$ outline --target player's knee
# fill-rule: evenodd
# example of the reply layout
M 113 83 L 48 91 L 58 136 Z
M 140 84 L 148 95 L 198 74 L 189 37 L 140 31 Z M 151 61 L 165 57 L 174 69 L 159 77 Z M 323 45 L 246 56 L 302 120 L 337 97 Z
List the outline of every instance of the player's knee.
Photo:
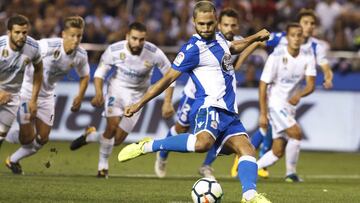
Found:
M 34 136 L 30 135 L 25 135 L 23 134 L 19 136 L 19 141 L 21 145 L 27 145 L 33 142 L 34 138 Z
M 284 151 L 284 147 L 273 147 L 272 150 L 274 155 L 278 157 L 279 158 L 283 157 L 285 149 Z
M 115 135 L 118 125 L 114 123 L 108 123 L 106 127 L 106 131 L 111 134 Z
M 180 125 L 181 124 L 176 123 L 175 126 L 175 130 L 178 134 L 182 133 L 186 133 L 187 132 L 189 127 Z
M 209 140 L 201 139 L 203 140 L 197 140 L 195 146 L 195 151 L 197 152 L 204 153 L 202 152 L 206 152 L 213 146 L 211 145 L 214 143 Z

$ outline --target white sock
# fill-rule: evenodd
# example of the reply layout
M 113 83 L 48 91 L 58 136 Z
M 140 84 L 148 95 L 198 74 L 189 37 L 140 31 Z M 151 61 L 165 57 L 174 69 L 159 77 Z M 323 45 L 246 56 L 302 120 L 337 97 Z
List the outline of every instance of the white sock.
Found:
M 23 145 L 15 152 L 10 156 L 10 161 L 16 163 L 20 161 L 22 159 L 26 157 L 30 156 L 34 154 L 40 149 L 41 149 L 43 145 L 39 144 L 35 138 L 33 141 L 33 142 L 27 145 Z
M 195 152 L 195 146 L 197 138 L 197 136 L 193 134 L 189 134 L 187 142 L 187 151 L 191 152 Z
M 154 140 L 153 142 L 153 140 L 144 144 L 144 152 L 147 153 L 153 152 L 152 148 Z
M 272 165 L 278 160 L 280 159 L 276 156 L 274 154 L 272 150 L 269 151 L 262 156 L 257 162 L 258 166 L 258 169 L 261 169 Z
M 114 137 L 110 139 L 104 138 L 102 134 L 100 137 L 99 160 L 98 167 L 98 170 L 106 169 L 107 171 L 109 167 L 108 164 L 108 159 L 112 152 L 113 147 L 114 145 L 115 139 Z
M 92 132 L 86 136 L 86 141 L 87 143 L 92 142 L 99 142 L 100 140 L 101 135 L 102 137 L 102 133 L 95 131 L 96 132 Z
M 5 137 L 0 136 L 0 141 L 5 140 Z
M 286 161 L 286 175 L 288 175 L 296 173 L 296 168 L 299 157 L 300 151 L 300 146 L 301 142 L 302 141 L 291 138 L 290 138 L 287 143 L 285 151 Z
M 12 125 L 12 126 L 8 132 L 6 137 L 5 140 L 10 143 L 15 144 L 20 144 L 19 135 L 19 129 L 18 124 L 16 128 L 15 125 Z
M 257 194 L 256 190 L 252 189 L 250 190 L 249 190 L 243 193 L 243 196 L 246 200 L 250 200 L 255 197 L 256 193 Z

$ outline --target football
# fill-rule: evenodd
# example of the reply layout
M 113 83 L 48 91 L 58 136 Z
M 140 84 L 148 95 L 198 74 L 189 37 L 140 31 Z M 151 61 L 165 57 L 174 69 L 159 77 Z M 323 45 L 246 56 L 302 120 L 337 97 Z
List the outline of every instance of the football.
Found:
M 222 189 L 220 185 L 215 179 L 206 178 L 202 178 L 195 182 L 195 183 L 192 188 L 191 195 L 194 203 L 220 203 L 223 196 L 223 192 Z

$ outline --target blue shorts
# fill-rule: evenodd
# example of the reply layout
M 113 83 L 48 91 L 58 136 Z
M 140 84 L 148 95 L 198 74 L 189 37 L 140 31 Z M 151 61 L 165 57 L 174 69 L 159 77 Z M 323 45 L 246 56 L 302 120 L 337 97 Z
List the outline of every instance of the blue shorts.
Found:
M 183 95 L 179 103 L 179 105 L 177 111 L 177 121 L 180 125 L 185 126 L 185 127 L 190 126 L 190 114 L 192 106 L 195 100 L 196 99 L 193 99 L 184 94 Z
M 208 107 L 206 108 L 200 108 L 197 113 L 195 119 L 193 126 L 194 129 L 193 134 L 197 134 L 203 131 L 208 132 L 215 140 L 214 146 L 216 147 L 217 155 L 221 150 L 225 143 L 230 137 L 242 134 L 248 136 L 245 128 L 239 119 L 239 115 L 229 111 L 222 109 L 214 107 Z

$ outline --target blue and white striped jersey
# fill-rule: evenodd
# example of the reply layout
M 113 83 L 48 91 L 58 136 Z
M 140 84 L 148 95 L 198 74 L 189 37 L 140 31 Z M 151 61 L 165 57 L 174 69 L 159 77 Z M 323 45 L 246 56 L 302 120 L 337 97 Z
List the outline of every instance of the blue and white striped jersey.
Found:
M 329 63 L 326 57 L 326 48 L 321 44 L 319 40 L 313 37 L 309 37 L 308 41 L 305 44 L 301 45 L 301 48 L 305 48 L 307 51 L 310 47 L 316 60 L 316 64 L 319 65 L 327 64 Z M 270 35 L 270 39 L 266 42 L 266 46 L 269 48 L 271 53 L 273 51 L 275 47 L 282 46 L 287 46 L 288 42 L 286 38 L 286 32 L 280 32 L 276 33 L 271 33 Z
M 25 69 L 29 67 L 30 63 L 38 64 L 41 61 L 40 50 L 39 46 L 36 40 L 28 36 L 25 43 L 23 48 L 19 51 L 15 51 L 10 48 L 9 35 L 4 35 L 0 37 L 0 89 L 14 94 L 18 93 L 21 87 L 23 81 Z
M 74 67 L 79 77 L 83 77 L 89 75 L 90 69 L 88 62 L 88 58 L 87 53 L 83 48 L 79 47 L 72 53 L 68 55 L 65 52 L 62 38 L 49 38 L 45 39 L 42 39 L 38 41 L 40 47 L 43 64 L 43 82 L 38 96 L 45 97 L 49 97 L 53 96 L 57 80 L 58 81 L 68 74 L 71 69 Z M 24 81 L 21 90 L 21 95 L 25 97 L 31 97 L 32 90 L 33 76 L 33 68 L 28 68 L 25 72 Z
M 182 72 L 188 72 L 196 88 L 195 99 L 196 106 L 203 107 L 209 107 L 211 106 L 221 108 L 231 112 L 237 113 L 236 90 L 236 82 L 233 64 L 232 65 L 231 54 L 229 48 L 229 44 L 221 33 L 217 32 L 214 40 L 206 40 L 201 38 L 198 34 L 194 34 L 186 44 L 181 49 L 173 63 L 172 66 L 175 70 Z

